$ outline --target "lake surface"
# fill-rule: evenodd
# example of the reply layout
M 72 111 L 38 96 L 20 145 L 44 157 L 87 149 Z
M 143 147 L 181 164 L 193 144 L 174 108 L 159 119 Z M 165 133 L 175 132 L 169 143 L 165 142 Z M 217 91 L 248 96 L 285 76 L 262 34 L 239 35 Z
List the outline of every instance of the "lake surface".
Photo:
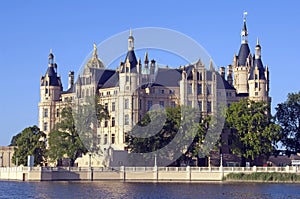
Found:
M 172 183 L 167 183 L 115 182 L 65 182 L 6 182 L 0 181 L 0 198 L 14 198 L 68 198 L 82 198 L 86 199 L 91 198 L 173 198 L 223 198 L 231 198 L 241 198 L 245 199 L 252 198 L 300 198 L 300 184 L 283 184 L 243 183 Z

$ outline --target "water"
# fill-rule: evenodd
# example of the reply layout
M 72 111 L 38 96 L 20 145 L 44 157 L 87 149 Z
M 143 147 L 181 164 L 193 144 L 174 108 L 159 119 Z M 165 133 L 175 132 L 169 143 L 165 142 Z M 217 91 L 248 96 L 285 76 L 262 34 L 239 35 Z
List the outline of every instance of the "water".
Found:
M 294 198 L 300 198 L 300 184 L 289 184 L 237 183 L 155 183 L 113 182 L 47 182 L 2 182 L 0 184 L 0 198 L 11 198 L 15 199 L 20 198 L 72 198 L 70 199 L 82 198 L 86 199 L 91 198 L 173 198 L 221 198 L 227 199 L 240 198 L 244 199 L 253 198 Z

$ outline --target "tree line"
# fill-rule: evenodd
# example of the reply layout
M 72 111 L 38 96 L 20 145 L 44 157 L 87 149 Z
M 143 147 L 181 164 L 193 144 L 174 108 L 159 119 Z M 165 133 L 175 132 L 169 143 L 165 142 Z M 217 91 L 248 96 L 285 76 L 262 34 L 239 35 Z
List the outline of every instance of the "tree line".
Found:
M 225 111 L 225 128 L 232 129 L 230 136 L 231 143 L 229 147 L 233 154 L 236 154 L 244 159 L 253 160 L 258 157 L 263 156 L 268 156 L 277 152 L 279 145 L 287 150 L 288 154 L 296 153 L 300 152 L 300 92 L 288 94 L 286 101 L 278 104 L 275 108 L 276 112 L 273 116 L 269 114 L 270 108 L 270 104 L 263 102 L 255 102 L 248 99 L 242 99 L 238 102 L 233 103 Z M 55 129 L 51 131 L 48 137 L 36 126 L 26 128 L 20 133 L 13 137 L 10 145 L 16 147 L 13 157 L 13 161 L 19 164 L 27 165 L 27 155 L 35 155 L 35 165 L 44 165 L 46 161 L 50 160 L 60 165 L 63 158 L 68 158 L 72 167 L 76 158 L 88 152 L 88 150 L 83 143 L 78 134 L 73 116 L 71 107 L 67 106 L 61 112 L 61 121 L 57 124 Z M 186 149 L 176 161 L 178 162 L 183 161 L 187 162 L 207 150 L 211 150 L 211 146 L 205 148 L 203 143 L 211 139 L 215 136 L 220 136 L 209 132 L 210 127 L 218 123 L 210 116 L 200 116 L 197 122 L 190 123 L 191 118 L 182 119 L 182 107 L 169 107 L 165 109 L 166 115 L 165 122 L 159 132 L 153 135 L 149 132 L 140 132 L 146 135 L 152 135 L 139 138 L 130 135 L 126 137 L 126 141 L 129 151 L 137 153 L 146 153 L 155 151 L 169 144 L 180 130 L 181 125 L 194 125 L 185 134 L 194 136 L 192 142 L 187 146 L 182 146 Z M 141 127 L 149 125 L 153 117 L 159 117 L 158 111 L 152 111 L 147 113 L 138 124 Z M 104 107 L 97 103 L 97 120 L 110 118 L 108 112 Z M 217 142 L 213 144 L 215 148 L 219 147 L 223 144 L 219 138 Z M 141 128 L 134 129 L 131 132 L 138 133 Z M 179 147 L 182 142 L 177 142 Z

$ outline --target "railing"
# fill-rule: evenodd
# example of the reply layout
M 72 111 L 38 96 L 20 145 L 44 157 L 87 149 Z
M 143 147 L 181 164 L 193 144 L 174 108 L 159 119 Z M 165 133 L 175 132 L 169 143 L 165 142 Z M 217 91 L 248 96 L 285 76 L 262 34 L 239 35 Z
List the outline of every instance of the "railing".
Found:
M 252 167 L 110 167 L 106 168 L 102 167 L 30 167 L 32 168 L 24 167 L 0 167 L 0 173 L 15 172 L 26 172 L 30 171 L 37 172 L 90 172 L 91 170 L 94 172 L 152 172 L 189 172 L 193 173 L 206 172 L 212 172 L 235 173 L 239 173 L 246 172 L 244 173 L 261 172 L 278 172 L 287 173 L 285 172 L 294 173 L 300 173 L 300 167 L 295 166 L 277 167 L 257 167 Z

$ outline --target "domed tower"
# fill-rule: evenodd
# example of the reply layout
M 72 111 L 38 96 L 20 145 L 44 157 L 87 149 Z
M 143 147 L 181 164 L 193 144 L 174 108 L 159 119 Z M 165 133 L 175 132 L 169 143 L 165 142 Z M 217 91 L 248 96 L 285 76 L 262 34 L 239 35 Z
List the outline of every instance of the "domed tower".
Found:
M 56 107 L 57 102 L 59 102 L 61 97 L 61 93 L 63 89 L 61 79 L 57 74 L 57 65 L 54 61 L 54 55 L 52 54 L 52 50 L 50 50 L 50 53 L 48 57 L 48 68 L 44 77 L 43 75 L 40 80 L 40 102 L 38 106 L 39 106 L 39 128 L 47 134 L 53 129 L 55 124 L 55 120 L 59 117 L 58 111 Z
M 255 54 L 253 60 L 253 66 L 252 66 L 250 71 L 248 83 L 249 85 L 249 98 L 252 100 L 257 101 L 261 101 L 270 102 L 269 95 L 269 73 L 267 65 L 264 69 L 264 67 L 261 58 L 261 47 L 259 43 L 259 39 L 257 39 L 257 42 L 255 50 Z
M 248 43 L 248 32 L 246 22 L 246 17 L 247 13 L 245 12 L 244 11 L 243 29 L 242 27 L 241 36 L 241 45 L 239 51 L 238 56 L 234 55 L 233 65 L 234 79 L 234 86 L 238 94 L 248 94 L 248 84 L 247 79 L 248 81 L 248 76 L 251 65 L 252 59 L 249 46 Z

